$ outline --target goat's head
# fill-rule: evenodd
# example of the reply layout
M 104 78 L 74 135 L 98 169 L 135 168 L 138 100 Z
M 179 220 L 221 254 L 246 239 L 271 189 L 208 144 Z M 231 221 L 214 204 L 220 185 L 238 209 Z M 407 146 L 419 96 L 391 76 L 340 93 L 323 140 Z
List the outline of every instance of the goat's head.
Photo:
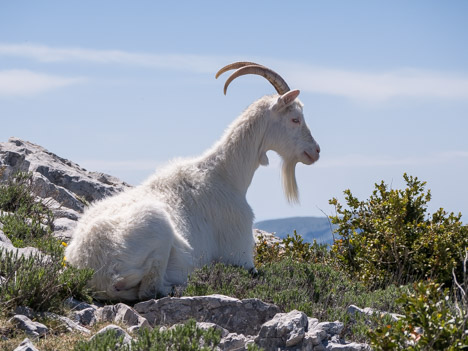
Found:
M 273 85 L 279 95 L 272 98 L 269 108 L 268 140 L 265 140 L 267 149 L 276 151 L 281 157 L 283 161 L 282 172 L 283 185 L 286 197 L 291 202 L 298 202 L 298 190 L 295 175 L 295 165 L 299 162 L 310 165 L 319 159 L 320 147 L 312 136 L 303 116 L 303 105 L 297 98 L 300 92 L 299 90 L 291 90 L 285 81 L 279 74 L 264 66 L 251 62 L 236 62 L 222 68 L 217 72 L 216 77 L 229 70 L 237 69 L 226 81 L 224 88 L 224 95 L 230 83 L 237 77 L 248 74 L 254 74 L 263 76 Z M 265 152 L 260 157 L 260 162 L 263 166 L 268 164 L 268 159 Z

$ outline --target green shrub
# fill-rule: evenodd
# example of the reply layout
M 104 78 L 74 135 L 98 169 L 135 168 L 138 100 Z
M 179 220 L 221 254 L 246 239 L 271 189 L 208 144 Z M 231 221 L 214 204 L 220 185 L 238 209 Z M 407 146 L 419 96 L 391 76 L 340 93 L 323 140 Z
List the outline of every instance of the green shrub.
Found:
M 73 351 L 113 351 L 129 349 L 123 344 L 124 336 L 117 336 L 116 331 L 114 330 L 108 330 L 107 332 L 97 335 L 92 339 L 88 341 L 78 341 L 75 345 Z
M 384 182 L 375 185 L 375 190 L 367 201 L 359 201 L 348 189 L 344 193 L 349 209 L 345 209 L 335 198 L 329 201 L 336 208 L 336 215 L 331 217 L 332 223 L 338 225 L 337 233 L 341 236 L 332 247 L 332 253 L 341 263 L 347 272 L 372 286 L 382 286 L 389 283 L 404 284 L 421 279 L 431 278 L 441 283 L 452 284 L 452 270 L 455 269 L 456 276 L 460 277 L 462 272 L 460 262 L 460 258 L 468 244 L 468 228 L 461 223 L 461 215 L 447 214 L 442 208 L 431 216 L 426 216 L 427 204 L 431 199 L 430 191 L 424 192 L 425 183 L 404 173 L 407 188 L 403 190 L 390 189 Z
M 190 320 L 182 325 L 177 325 L 169 329 L 160 329 L 156 327 L 152 330 L 142 329 L 131 343 L 126 345 L 122 345 L 123 337 L 117 338 L 114 331 L 110 331 L 104 334 L 99 335 L 90 341 L 82 341 L 76 344 L 74 351 L 98 351 L 121 350 L 144 351 L 165 351 L 169 350 L 192 351 L 202 351 L 215 350 L 221 339 L 220 331 L 211 328 L 207 330 L 197 328 L 195 320 Z
M 394 324 L 383 325 L 369 333 L 373 349 L 377 351 L 382 350 L 468 350 L 468 313 L 466 301 L 466 287 L 464 291 L 464 305 L 455 306 L 452 302 L 448 289 L 443 290 L 440 284 L 433 282 L 420 282 L 414 284 L 414 293 L 404 295 L 396 301 L 402 304 L 404 317 Z
M 314 239 L 313 243 L 304 242 L 303 238 L 294 231 L 293 237 L 288 234 L 286 238 L 282 239 L 281 242 L 276 242 L 270 245 L 265 239 L 261 238 L 255 248 L 255 265 L 259 267 L 264 264 L 279 261 L 285 258 L 289 258 L 296 261 L 301 262 L 323 263 L 330 262 L 330 255 L 327 244 L 318 244 Z
M 0 221 L 3 225 L 2 231 L 9 237 L 15 247 L 21 247 L 32 246 L 40 248 L 44 245 L 44 241 L 50 242 L 50 238 L 52 237 L 54 216 L 52 212 L 44 201 L 34 195 L 33 191 L 32 174 L 19 172 L 15 174 L 6 182 L 0 185 Z
M 63 300 L 70 296 L 74 296 L 86 301 L 90 300 L 89 292 L 86 288 L 86 283 L 92 276 L 92 270 L 83 270 L 70 267 L 64 267 L 62 260 L 64 256 L 46 256 L 42 254 L 35 254 L 28 257 L 22 256 L 15 253 L 0 249 L 0 274 L 3 278 L 3 282 L 0 285 L 0 306 L 6 310 L 13 310 L 18 306 L 27 306 L 39 311 L 45 311 L 52 310 L 59 311 Z
M 384 290 L 370 291 L 361 283 L 352 281 L 343 273 L 328 265 L 294 261 L 290 258 L 285 258 L 276 262 L 266 263 L 259 268 L 257 274 L 252 275 L 243 268 L 224 265 L 220 263 L 210 266 L 206 266 L 194 272 L 189 278 L 188 284 L 183 294 L 190 296 L 197 296 L 211 294 L 222 294 L 232 296 L 240 299 L 249 298 L 255 298 L 278 305 L 282 311 L 286 312 L 296 309 L 304 312 L 308 315 L 323 320 L 339 320 L 349 323 L 347 330 L 347 335 L 356 334 L 352 336 L 354 340 L 365 340 L 368 327 L 362 319 L 354 323 L 346 312 L 347 307 L 351 304 L 371 307 L 382 310 L 399 312 L 398 307 L 394 305 L 394 301 L 400 294 L 400 288 L 392 286 Z
M 32 246 L 38 248 L 40 252 L 27 257 L 18 255 L 18 252 L 9 252 L 4 249 L 0 249 L 0 275 L 2 279 L 0 286 L 0 305 L 4 311 L 12 310 L 17 306 L 27 306 L 40 311 L 53 310 L 57 311 L 61 309 L 61 303 L 66 297 L 73 296 L 86 300 L 91 299 L 85 283 L 92 277 L 92 270 L 82 270 L 71 267 L 66 267 L 64 261 L 64 248 L 61 242 L 53 236 L 53 217 L 52 213 L 43 200 L 37 199 L 32 192 L 32 174 L 18 173 L 5 183 L 0 185 L 0 221 L 3 225 L 2 231 L 9 237 L 15 247 Z

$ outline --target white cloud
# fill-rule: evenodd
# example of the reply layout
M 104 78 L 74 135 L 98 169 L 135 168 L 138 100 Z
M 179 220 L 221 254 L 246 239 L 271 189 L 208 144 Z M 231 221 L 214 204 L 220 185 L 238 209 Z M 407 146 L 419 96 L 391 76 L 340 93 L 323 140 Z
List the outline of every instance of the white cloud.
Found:
M 403 69 L 377 73 L 350 71 L 303 65 L 290 65 L 290 69 L 285 64 L 284 71 L 290 81 L 302 90 L 314 93 L 335 95 L 357 100 L 378 102 L 398 97 L 417 98 L 462 99 L 468 99 L 468 77 L 456 76 L 452 74 L 414 69 Z
M 427 71 L 415 69 L 399 69 L 373 73 L 360 71 L 344 70 L 316 66 L 292 61 L 279 61 L 274 59 L 264 58 L 258 62 L 272 62 L 276 70 L 280 71 L 291 85 L 307 92 L 339 96 L 355 100 L 370 102 L 379 102 L 394 98 L 404 97 L 413 98 L 464 99 L 468 99 L 468 77 L 442 72 Z M 184 54 L 167 54 L 137 53 L 118 50 L 99 50 L 79 48 L 55 48 L 42 45 L 24 44 L 0 44 L 0 56 L 20 57 L 37 60 L 41 62 L 90 62 L 100 64 L 119 64 L 162 69 L 170 69 L 212 74 L 218 68 L 227 63 L 236 60 L 231 57 L 192 55 Z
M 34 72 L 27 70 L 6 70 L 4 71 L 0 71 L 0 97 L 7 97 L 30 96 L 45 92 L 50 90 L 64 87 L 83 82 L 84 78 L 70 78 Z
M 202 73 L 212 73 L 213 69 L 227 62 L 215 57 L 181 54 L 159 54 L 135 53 L 118 50 L 98 50 L 79 48 L 54 48 L 42 45 L 21 44 L 17 45 L 13 44 L 0 44 L 0 56 L 8 56 L 34 59 L 43 62 L 66 62 L 75 61 L 90 62 L 102 64 L 121 64 L 157 68 L 187 70 Z
M 351 154 L 340 157 L 330 157 L 322 159 L 316 164 L 316 167 L 323 168 L 373 167 L 405 166 L 424 165 L 430 165 L 441 164 L 449 162 L 466 162 L 468 159 L 468 151 L 447 151 L 449 152 L 438 153 L 427 155 L 423 155 L 419 157 L 399 157 L 383 156 L 379 157 L 359 154 Z

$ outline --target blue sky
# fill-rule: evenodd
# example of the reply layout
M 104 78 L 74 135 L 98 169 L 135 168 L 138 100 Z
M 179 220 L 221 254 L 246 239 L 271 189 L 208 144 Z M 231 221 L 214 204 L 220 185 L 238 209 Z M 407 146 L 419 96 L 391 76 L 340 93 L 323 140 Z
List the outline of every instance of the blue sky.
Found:
M 71 2 L 45 1 L 0 1 L 0 142 L 16 136 L 38 144 L 91 170 L 109 173 L 136 185 L 170 159 L 198 155 L 211 146 L 221 135 L 224 129 L 254 100 L 275 90 L 260 77 L 243 77 L 232 84 L 226 97 L 222 92 L 224 79 L 214 80 L 214 74 L 221 66 L 236 60 L 256 61 L 277 70 L 293 88 L 300 89 L 307 122 L 322 150 L 320 162 L 312 166 L 297 165 L 297 173 L 302 205 L 289 206 L 282 193 L 277 158 L 271 155 L 269 167 L 259 169 L 249 190 L 248 197 L 258 220 L 283 217 L 333 214 L 329 201 L 333 196 L 342 199 L 343 190 L 350 188 L 362 200 L 369 196 L 375 183 L 384 180 L 395 188 L 403 187 L 402 173 L 406 172 L 427 181 L 433 195 L 430 212 L 442 207 L 450 211 L 468 213 L 468 24 L 468 2 L 464 1 L 301 1 L 239 1 L 233 2 L 209 1 L 90 1 Z

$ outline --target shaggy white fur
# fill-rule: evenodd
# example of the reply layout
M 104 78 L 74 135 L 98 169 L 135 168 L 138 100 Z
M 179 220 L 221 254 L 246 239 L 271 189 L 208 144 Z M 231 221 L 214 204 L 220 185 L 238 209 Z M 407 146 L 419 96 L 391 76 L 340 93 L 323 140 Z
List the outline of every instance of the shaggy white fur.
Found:
M 294 170 L 297 162 L 311 164 L 318 160 L 320 150 L 304 121 L 302 104 L 298 100 L 299 90 L 294 90 L 281 95 L 265 96 L 254 103 L 236 119 L 217 143 L 200 158 L 174 161 L 165 168 L 159 171 L 141 185 L 113 197 L 105 199 L 90 206 L 80 220 L 73 237 L 66 250 L 67 261 L 73 266 L 94 268 L 95 273 L 90 283 L 98 298 L 117 300 L 134 300 L 154 297 L 156 293 L 168 294 L 173 286 L 185 283 L 188 275 L 195 268 L 217 261 L 254 269 L 253 255 L 254 241 L 252 230 L 254 215 L 246 199 L 246 193 L 255 171 L 260 164 L 268 165 L 267 150 L 275 150 L 284 160 L 283 174 L 285 194 L 290 201 L 297 201 L 298 194 Z

